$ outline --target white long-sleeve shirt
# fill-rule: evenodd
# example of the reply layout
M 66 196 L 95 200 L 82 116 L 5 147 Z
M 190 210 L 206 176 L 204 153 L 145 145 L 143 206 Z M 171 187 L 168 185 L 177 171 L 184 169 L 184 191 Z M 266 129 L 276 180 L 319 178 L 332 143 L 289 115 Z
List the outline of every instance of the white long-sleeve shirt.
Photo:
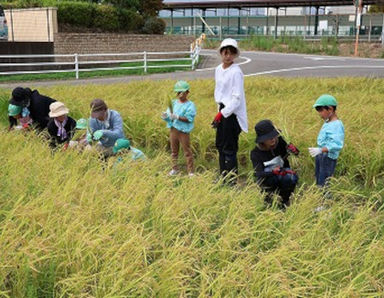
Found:
M 215 83 L 216 81 L 214 96 L 217 104 L 223 103 L 226 107 L 221 110 L 222 115 L 226 118 L 233 114 L 235 114 L 241 128 L 243 132 L 248 132 L 248 126 L 247 117 L 243 74 L 241 68 L 236 64 L 232 64 L 229 68 L 223 69 L 222 63 L 216 68 L 215 75 Z

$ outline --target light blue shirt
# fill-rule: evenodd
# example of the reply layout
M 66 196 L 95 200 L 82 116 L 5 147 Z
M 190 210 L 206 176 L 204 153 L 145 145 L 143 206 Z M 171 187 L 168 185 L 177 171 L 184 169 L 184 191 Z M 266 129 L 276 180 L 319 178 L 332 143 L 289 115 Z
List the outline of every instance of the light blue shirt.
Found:
M 324 123 L 319 133 L 317 140 L 318 147 L 322 148 L 325 147 L 328 149 L 328 157 L 335 160 L 337 159 L 344 144 L 344 136 L 345 138 L 344 128 L 343 124 L 341 120 L 337 120 L 333 121 Z
M 164 119 L 167 123 L 167 127 L 170 128 L 174 128 L 184 133 L 190 133 L 194 127 L 194 119 L 196 115 L 196 108 L 193 102 L 189 100 L 183 103 L 178 100 L 179 99 L 175 99 L 172 101 L 173 113 L 179 116 L 180 117 L 185 117 L 187 118 L 189 122 L 185 122 L 176 119 L 172 121 L 169 117 L 170 113 L 169 107 L 167 110 L 168 117 Z
M 146 157 L 142 151 L 138 149 L 131 146 L 130 149 L 127 154 L 124 154 L 124 156 L 119 156 L 116 161 L 115 164 L 116 165 L 122 162 L 128 158 L 128 160 L 136 161 L 138 160 L 145 161 L 146 159 Z
M 132 147 L 130 147 L 130 151 L 129 155 L 132 160 L 145 160 L 146 158 L 146 157 L 142 151 L 136 148 Z
M 98 130 L 103 130 L 103 135 L 101 139 L 100 138 L 100 143 L 105 147 L 113 147 L 117 139 L 121 138 L 125 138 L 123 127 L 123 123 L 122 119 L 120 115 L 117 111 L 112 110 L 108 110 L 108 118 L 104 121 L 99 121 L 98 119 L 92 118 L 89 119 L 89 123 L 91 132 L 93 133 Z

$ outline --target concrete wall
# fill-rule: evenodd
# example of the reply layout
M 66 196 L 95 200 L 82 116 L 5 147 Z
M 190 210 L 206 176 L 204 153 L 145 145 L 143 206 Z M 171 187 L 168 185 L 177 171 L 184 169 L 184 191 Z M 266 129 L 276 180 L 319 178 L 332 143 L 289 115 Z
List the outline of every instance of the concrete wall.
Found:
M 50 42 L 54 41 L 54 35 L 58 32 L 57 17 L 57 8 L 47 8 L 13 9 L 5 10 L 5 13 L 8 24 L 8 41 L 15 41 L 20 42 L 24 41 L 33 42 Z

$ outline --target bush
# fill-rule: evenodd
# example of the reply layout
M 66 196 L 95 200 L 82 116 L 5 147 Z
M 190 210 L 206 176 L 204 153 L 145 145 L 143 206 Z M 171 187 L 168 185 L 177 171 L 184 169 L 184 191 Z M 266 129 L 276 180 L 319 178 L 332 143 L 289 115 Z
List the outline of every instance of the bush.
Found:
M 144 25 L 142 29 L 142 33 L 147 34 L 163 34 L 165 29 L 166 24 L 165 23 L 163 20 L 155 17 L 151 17 L 147 18 Z
M 165 22 L 162 20 L 155 17 L 150 17 L 144 22 L 143 16 L 132 10 L 122 8 L 118 8 L 108 5 L 98 5 L 93 3 L 76 1 L 70 1 L 58 2 L 55 0 L 21 0 L 14 2 L 2 2 L 3 9 L 16 8 L 39 7 L 56 6 L 58 9 L 57 13 L 59 25 L 69 25 L 79 29 L 80 28 L 97 28 L 106 31 L 110 31 L 114 32 L 118 31 L 125 32 L 139 32 L 147 34 L 163 34 L 165 27 Z
M 136 32 L 140 30 L 144 25 L 144 20 L 142 16 L 133 11 L 124 9 L 119 9 L 118 8 L 117 13 L 119 24 L 119 29 L 120 31 L 129 32 Z
M 84 2 L 58 2 L 57 4 L 58 10 L 57 14 L 59 23 L 69 24 L 79 26 L 88 27 L 86 28 L 92 27 L 95 13 L 97 5 L 92 4 Z
M 93 27 L 102 29 L 108 31 L 117 31 L 119 27 L 119 21 L 117 13 L 116 8 L 115 8 L 111 6 L 106 6 L 102 5 L 97 7 L 95 12 L 95 16 L 93 22 Z

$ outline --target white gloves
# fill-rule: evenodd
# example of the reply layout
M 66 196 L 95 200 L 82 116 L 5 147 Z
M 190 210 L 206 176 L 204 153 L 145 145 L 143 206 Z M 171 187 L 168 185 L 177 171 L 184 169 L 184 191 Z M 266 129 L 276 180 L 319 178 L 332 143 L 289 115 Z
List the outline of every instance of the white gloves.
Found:
M 172 121 L 177 120 L 179 120 L 180 117 L 178 115 L 174 114 L 173 113 L 169 114 L 166 112 L 162 112 L 161 117 L 164 121 L 165 120 L 168 118 Z
M 313 157 L 314 157 L 322 153 L 322 149 L 318 147 L 310 147 L 312 148 L 308 148 L 309 152 L 309 154 Z
M 179 118 L 179 116 L 175 114 L 171 113 L 170 115 L 170 119 L 173 121 L 174 120 L 178 120 Z
M 70 140 L 69 145 L 70 148 L 77 147 L 78 143 L 77 141 L 71 141 Z

